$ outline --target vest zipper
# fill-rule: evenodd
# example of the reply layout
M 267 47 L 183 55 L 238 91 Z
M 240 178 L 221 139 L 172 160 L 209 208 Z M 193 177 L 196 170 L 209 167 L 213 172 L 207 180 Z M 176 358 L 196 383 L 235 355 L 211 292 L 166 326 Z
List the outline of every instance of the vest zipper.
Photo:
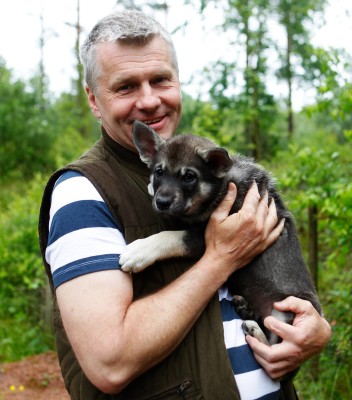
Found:
M 167 389 L 159 393 L 157 393 L 153 394 L 148 397 L 149 400 L 155 399 L 163 399 L 168 398 L 171 396 L 175 399 L 175 395 L 180 398 L 184 400 L 186 400 L 187 399 L 186 394 L 187 389 L 193 385 L 193 384 L 192 380 L 185 378 L 185 380 L 181 383 L 176 384 L 170 388 Z
M 186 395 L 185 391 L 192 385 L 192 381 L 185 381 L 177 388 L 176 393 L 184 400 L 186 400 Z

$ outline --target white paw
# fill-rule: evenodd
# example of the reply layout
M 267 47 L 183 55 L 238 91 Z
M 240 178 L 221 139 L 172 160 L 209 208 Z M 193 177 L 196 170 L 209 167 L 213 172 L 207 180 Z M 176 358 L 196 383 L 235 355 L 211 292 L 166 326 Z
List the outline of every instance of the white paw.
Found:
M 149 244 L 149 237 L 144 239 L 139 239 L 127 245 L 120 255 L 120 261 L 119 261 L 121 268 L 124 272 L 132 272 L 137 273 L 143 270 L 154 263 L 158 256 L 153 249 Z
M 183 231 L 162 231 L 162 232 L 155 234 L 143 239 L 139 239 L 127 245 L 120 255 L 120 265 L 122 270 L 126 272 L 139 272 L 158 261 L 171 258 L 172 257 L 181 257 L 187 255 L 187 249 L 184 244 L 183 239 L 185 232 Z
M 242 323 L 242 329 L 245 334 L 245 335 L 249 335 L 256 338 L 261 342 L 265 344 L 269 345 L 268 341 L 265 335 L 262 330 L 259 326 L 256 321 L 251 320 L 247 320 Z

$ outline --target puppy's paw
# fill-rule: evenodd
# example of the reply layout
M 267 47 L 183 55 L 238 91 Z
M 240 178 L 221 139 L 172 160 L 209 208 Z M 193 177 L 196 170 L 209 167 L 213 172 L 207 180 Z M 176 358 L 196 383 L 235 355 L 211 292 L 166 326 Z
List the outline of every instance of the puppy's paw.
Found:
M 139 272 L 158 261 L 174 257 L 181 257 L 187 255 L 187 247 L 185 247 L 183 237 L 184 239 L 185 231 L 163 231 L 143 239 L 139 239 L 126 246 L 120 256 L 120 265 L 122 270 L 126 272 Z
M 238 295 L 234 295 L 232 299 L 232 304 L 235 310 L 242 320 L 254 320 L 255 317 L 253 309 L 249 302 L 246 301 L 243 297 Z
M 145 239 L 139 239 L 133 242 L 126 246 L 126 247 L 120 255 L 119 261 L 121 268 L 124 272 L 131 272 L 136 273 L 140 272 L 155 262 L 158 257 L 148 243 L 148 238 Z
M 259 326 L 257 322 L 252 320 L 247 320 L 242 323 L 242 329 L 245 335 L 249 335 L 256 338 L 261 342 L 267 345 L 269 345 L 269 343 L 265 335 L 262 330 Z

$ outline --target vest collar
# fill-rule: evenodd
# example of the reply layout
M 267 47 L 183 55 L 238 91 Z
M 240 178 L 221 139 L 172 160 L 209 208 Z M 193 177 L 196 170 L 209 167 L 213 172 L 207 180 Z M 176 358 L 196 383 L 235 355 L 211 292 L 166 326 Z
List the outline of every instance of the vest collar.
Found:
M 107 134 L 106 130 L 102 127 L 101 129 L 102 133 L 102 143 L 104 147 L 113 157 L 118 159 L 122 164 L 130 170 L 145 177 L 149 178 L 150 172 L 146 164 L 142 162 L 138 154 L 131 151 L 127 149 L 115 141 Z

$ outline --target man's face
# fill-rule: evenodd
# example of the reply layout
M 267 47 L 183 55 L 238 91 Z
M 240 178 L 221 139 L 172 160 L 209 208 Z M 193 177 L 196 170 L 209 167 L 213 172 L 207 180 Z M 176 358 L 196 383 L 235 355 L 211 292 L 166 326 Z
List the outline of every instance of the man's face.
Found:
M 182 108 L 181 103 L 181 89 L 177 73 L 173 65 L 168 45 L 162 38 L 156 37 L 144 46 L 133 45 L 118 41 L 114 43 L 102 43 L 97 50 L 97 82 L 95 94 L 90 88 L 86 88 L 92 112 L 96 117 L 101 119 L 103 127 L 111 138 L 130 150 L 136 151 L 132 138 L 132 123 L 136 119 L 148 124 L 164 139 L 170 138 L 175 131 L 180 120 Z

